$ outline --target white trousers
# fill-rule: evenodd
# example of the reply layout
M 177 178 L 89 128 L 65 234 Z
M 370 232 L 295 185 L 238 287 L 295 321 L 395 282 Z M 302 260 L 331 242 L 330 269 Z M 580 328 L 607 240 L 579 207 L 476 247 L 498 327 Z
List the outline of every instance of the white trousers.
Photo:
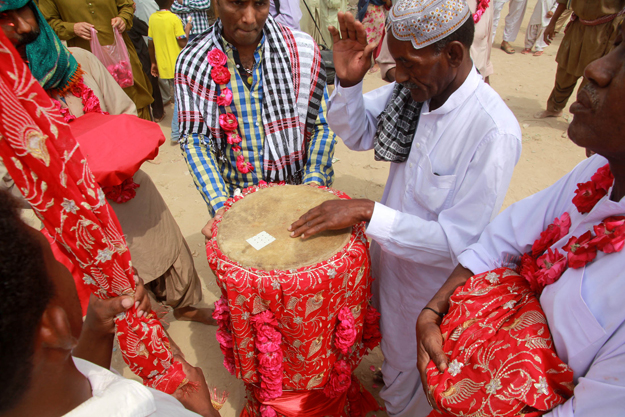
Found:
M 386 411 L 390 417 L 427 417 L 432 410 L 429 405 L 421 384 L 420 375 L 416 367 L 411 371 L 399 371 L 390 366 L 385 359 L 382 368 L 382 372 L 385 384 L 380 393 L 380 397 L 385 401 Z
M 534 45 L 536 51 L 541 51 L 548 46 L 544 41 L 544 33 L 546 28 L 539 24 L 540 25 L 528 25 L 526 32 L 525 43 L 525 49 L 531 49 Z
M 509 2 L 509 12 L 505 19 L 505 24 L 503 40 L 509 42 L 513 42 L 515 41 L 521 26 L 527 5 L 527 0 L 495 0 L 493 7 L 494 7 L 493 25 L 492 38 L 491 43 L 494 42 L 495 35 L 497 30 L 498 24 L 502 10 L 505 4 Z

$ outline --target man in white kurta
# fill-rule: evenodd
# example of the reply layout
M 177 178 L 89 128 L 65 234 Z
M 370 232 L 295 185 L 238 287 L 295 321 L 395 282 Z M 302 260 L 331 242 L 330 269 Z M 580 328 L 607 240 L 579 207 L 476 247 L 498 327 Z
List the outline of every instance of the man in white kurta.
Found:
M 380 394 L 390 416 L 425 417 L 431 410 L 421 390 L 417 362 L 415 326 L 418 314 L 454 268 L 459 254 L 469 245 L 475 242 L 486 225 L 499 212 L 515 166 L 521 154 L 521 132 L 517 121 L 498 94 L 484 82 L 471 62 L 469 51 L 472 41 L 472 21 L 468 7 L 464 1 L 434 1 L 431 7 L 459 7 L 458 16 L 467 16 L 463 22 L 451 22 L 457 27 L 467 25 L 471 30 L 471 37 L 462 38 L 463 65 L 467 65 L 466 73 L 456 80 L 458 86 L 442 104 L 430 109 L 439 94 L 424 102 L 407 158 L 404 162 L 392 162 L 382 201 L 354 200 L 335 207 L 326 204 L 327 211 L 346 213 L 363 205 L 374 208 L 369 216 L 354 219 L 369 221 L 366 233 L 373 241 L 371 252 L 374 280 L 374 302 L 381 314 L 382 349 L 385 359 L 382 369 L 385 385 Z M 390 84 L 363 95 L 363 82 L 345 88 L 336 51 L 340 47 L 335 34 L 335 64 L 339 78 L 328 108 L 328 122 L 351 150 L 367 151 L 375 148 L 379 114 L 388 109 L 396 84 Z M 406 69 L 407 56 L 416 55 L 425 61 L 440 56 L 427 47 L 416 49 L 412 42 L 399 42 L 405 33 L 396 29 L 393 18 L 403 12 L 408 20 L 422 18 L 420 14 L 407 12 L 412 4 L 419 8 L 421 1 L 402 0 L 396 3 L 389 15 L 389 48 L 397 63 L 396 73 L 398 81 L 415 90 L 426 77 L 417 73 L 421 68 Z M 292 226 L 295 236 L 315 234 L 314 224 L 324 224 L 323 216 L 315 217 L 317 212 L 323 212 L 323 205 L 306 214 Z M 406 55 L 396 53 L 402 48 L 411 48 Z M 460 48 L 459 40 L 448 44 Z M 440 78 L 446 79 L 449 74 L 439 73 Z M 436 84 L 437 80 L 431 80 L 423 85 Z M 345 225 L 338 221 L 331 228 Z M 347 17 L 345 25 L 352 34 Z M 311 228 L 302 232 L 308 222 Z M 355 33 L 361 27 L 355 23 Z M 430 11 L 426 6 L 424 16 Z M 400 26 L 404 19 L 398 18 Z
M 540 298 L 541 306 L 545 312 L 558 357 L 573 369 L 575 386 L 574 397 L 545 415 L 550 417 L 621 416 L 625 414 L 625 310 L 622 305 L 625 294 L 625 252 L 606 254 L 599 250 L 596 259 L 581 269 L 568 268 L 556 283 L 546 286 Z M 500 215 L 487 227 L 477 243 L 471 246 L 458 257 L 459 263 L 474 273 L 478 274 L 500 267 L 503 259 L 517 259 L 523 253 L 528 252 L 544 228 L 565 212 L 571 215 L 571 226 L 568 234 L 550 248 L 561 249 L 572 236 L 580 236 L 607 217 L 625 215 L 625 199 L 618 202 L 610 200 L 611 190 L 601 199 L 590 213 L 581 216 L 572 202 L 578 183 L 587 182 L 598 169 L 609 162 L 601 156 L 597 155 L 582 162 L 571 172 L 547 189 L 512 205 Z

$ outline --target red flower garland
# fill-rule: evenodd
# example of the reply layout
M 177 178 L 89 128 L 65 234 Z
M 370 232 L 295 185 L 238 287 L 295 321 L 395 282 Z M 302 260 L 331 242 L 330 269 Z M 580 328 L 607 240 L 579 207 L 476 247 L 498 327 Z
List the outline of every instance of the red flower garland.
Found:
M 257 357 L 258 359 L 258 372 L 260 373 L 261 387 L 259 394 L 260 401 L 268 401 L 280 397 L 282 393 L 283 365 L 283 353 L 281 347 L 282 336 L 280 332 L 276 330 L 278 323 L 269 309 L 251 317 L 250 321 L 255 330 L 255 343 L 256 349 L 260 352 Z M 265 410 L 265 415 L 270 417 L 275 410 Z
M 478 0 L 476 11 L 473 15 L 473 19 L 475 24 L 477 24 L 480 20 L 483 14 L 488 7 L 490 2 L 490 0 Z
M 352 378 L 352 367 L 344 360 L 338 360 L 333 365 L 330 378 L 326 384 L 323 391 L 328 398 L 335 398 L 347 391 L 351 384 Z
M 226 113 L 220 114 L 219 119 L 220 127 L 226 132 L 227 142 L 231 145 L 237 159 L 236 164 L 238 171 L 244 174 L 254 171 L 254 166 L 250 163 L 245 161 L 245 157 L 242 154 L 242 150 L 240 146 L 233 146 L 241 142 L 241 138 L 236 132 L 238 126 L 238 122 L 235 116 L 231 113 L 227 113 L 227 109 L 225 109 Z M 231 79 L 231 74 L 227 67 L 227 57 L 220 49 L 213 49 L 208 52 L 207 58 L 212 67 L 211 73 L 211 77 L 216 84 L 223 85 L 227 85 Z M 216 99 L 217 105 L 226 107 L 231 104 L 233 97 L 232 91 L 229 88 L 225 87 L 221 90 L 221 94 Z
M 217 322 L 218 326 L 218 329 L 216 333 L 216 337 L 220 345 L 220 349 L 224 355 L 224 367 L 233 375 L 235 375 L 234 343 L 231 331 L 230 311 L 227 302 L 227 300 L 222 297 L 215 302 L 215 310 L 212 316 Z
M 336 330 L 334 343 L 336 348 L 340 350 L 343 355 L 347 354 L 348 350 L 351 348 L 355 341 L 357 334 L 355 327 L 355 321 L 352 313 L 350 309 L 344 306 L 339 312 L 338 317 L 338 324 Z
M 380 313 L 373 307 L 369 305 L 366 310 L 364 320 L 362 343 L 367 349 L 372 350 L 380 343 L 382 336 L 380 330 Z
M 598 225 L 593 226 L 595 237 L 590 230 L 578 237 L 572 236 L 562 248 L 567 254 L 564 255 L 556 249 L 549 248 L 556 242 L 568 234 L 571 225 L 570 216 L 565 212 L 560 218 L 556 218 L 546 229 L 534 243 L 530 252 L 523 255 L 518 269 L 519 274 L 527 280 L 533 290 L 540 294 L 545 286 L 556 282 L 568 267 L 575 269 L 581 268 L 596 258 L 598 250 L 607 253 L 611 253 L 621 251 L 625 245 L 625 216 L 612 216 L 605 219 Z M 579 183 L 572 201 L 581 214 L 585 214 L 591 211 L 598 202 L 606 195 L 615 180 L 607 163 L 595 173 L 588 182 Z
M 122 182 L 122 184 L 116 186 L 102 187 L 102 190 L 107 198 L 119 204 L 124 203 L 132 199 L 137 195 L 135 189 L 140 187 L 140 185 L 135 183 L 132 176 Z

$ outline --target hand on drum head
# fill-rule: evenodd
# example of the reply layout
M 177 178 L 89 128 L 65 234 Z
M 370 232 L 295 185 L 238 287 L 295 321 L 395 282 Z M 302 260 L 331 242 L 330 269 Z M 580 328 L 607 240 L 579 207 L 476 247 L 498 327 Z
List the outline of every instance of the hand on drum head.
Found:
M 299 237 L 306 238 L 327 230 L 340 230 L 354 225 L 362 221 L 369 221 L 373 213 L 375 202 L 370 200 L 362 199 L 354 199 L 350 200 L 329 200 L 310 210 L 302 216 L 287 229 L 292 232 L 290 237 Z
M 222 217 L 225 210 L 226 209 L 222 208 L 218 210 L 217 210 L 213 218 L 210 219 L 207 223 L 202 229 L 201 231 L 202 233 L 205 237 L 205 242 L 208 242 L 212 237 L 212 227 L 214 222 L 217 218 L 221 218 Z
M 339 12 L 338 19 L 340 30 L 332 26 L 328 27 L 333 39 L 333 57 L 336 71 L 336 75 L 340 81 L 341 86 L 348 87 L 358 84 L 363 78 L 371 67 L 372 61 L 372 54 L 378 44 L 368 44 L 365 29 L 362 23 L 356 20 L 352 14 Z

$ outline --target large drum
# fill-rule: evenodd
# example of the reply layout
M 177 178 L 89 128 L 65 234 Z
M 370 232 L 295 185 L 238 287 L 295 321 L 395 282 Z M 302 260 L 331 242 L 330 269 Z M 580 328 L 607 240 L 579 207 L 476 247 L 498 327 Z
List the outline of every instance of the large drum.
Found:
M 345 194 L 331 189 L 311 186 L 262 185 L 247 189 L 239 196 L 229 200 L 222 218 L 215 221 L 207 248 L 208 261 L 216 276 L 223 295 L 216 303 L 215 317 L 219 324 L 217 336 L 225 357 L 224 364 L 229 371 L 245 382 L 248 392 L 248 402 L 242 414 L 246 416 L 329 416 L 365 415 L 369 411 L 377 409 L 377 403 L 352 374 L 364 354 L 379 343 L 379 314 L 369 305 L 371 280 L 368 247 L 363 223 L 342 231 L 325 232 L 308 239 L 291 238 L 287 227 L 310 209 L 329 199 L 349 198 Z

